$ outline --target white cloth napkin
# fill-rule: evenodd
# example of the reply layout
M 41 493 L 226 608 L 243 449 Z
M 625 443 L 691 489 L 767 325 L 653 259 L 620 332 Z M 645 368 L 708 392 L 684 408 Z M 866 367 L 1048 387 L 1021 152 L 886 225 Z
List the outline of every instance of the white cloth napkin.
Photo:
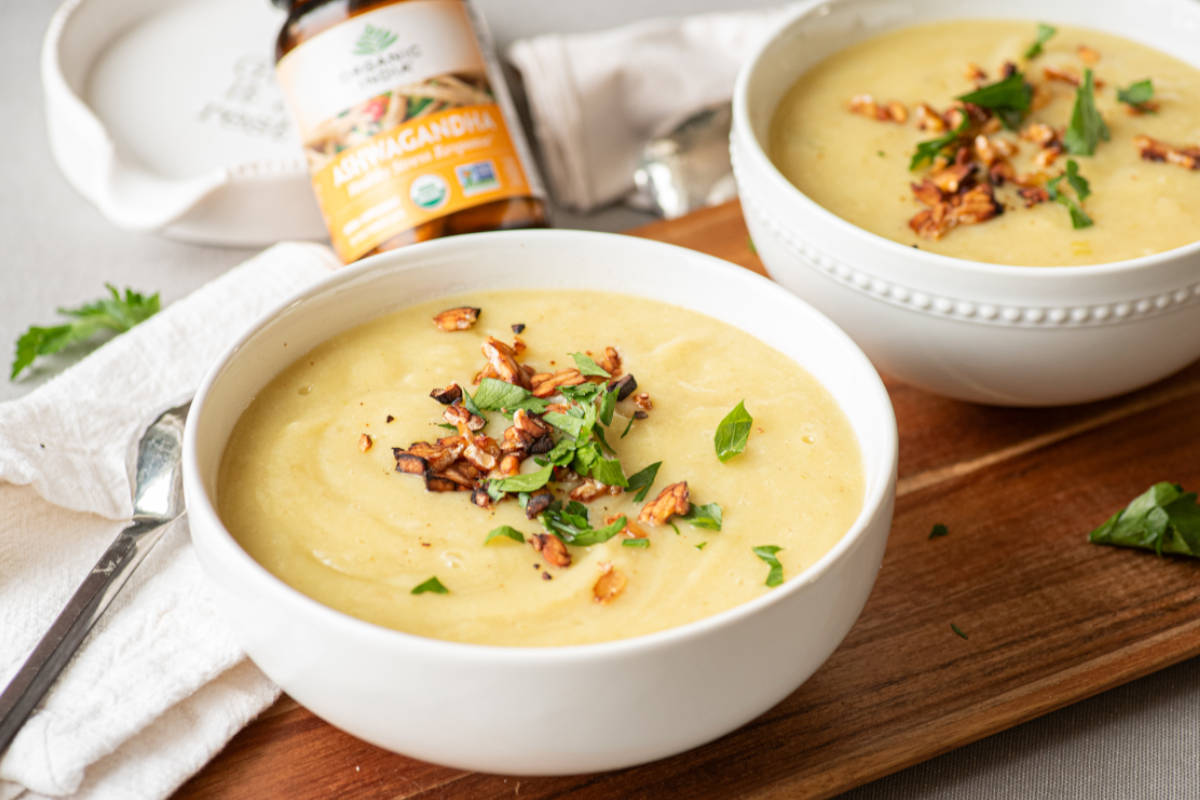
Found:
M 331 250 L 313 244 L 283 244 L 269 249 L 115 339 L 30 395 L 0 405 L 0 685 L 6 685 L 107 545 L 127 523 L 131 510 L 132 443 L 157 413 L 191 396 L 214 359 L 258 316 L 339 265 Z M 22 797 L 136 798 L 142 800 L 165 797 L 207 762 L 243 726 L 278 696 L 278 690 L 243 656 L 217 614 L 211 591 L 193 554 L 184 518 L 174 523 L 105 614 L 0 762 L 0 800 Z
M 539 141 L 548 182 L 558 203 L 582 211 L 617 200 L 633 190 L 633 173 L 643 146 L 651 139 L 666 132 L 699 109 L 730 99 L 738 70 L 757 44 L 796 5 L 775 9 L 698 15 L 682 18 L 649 20 L 606 31 L 566 35 L 551 34 L 513 42 L 506 55 L 521 73 L 535 135 Z

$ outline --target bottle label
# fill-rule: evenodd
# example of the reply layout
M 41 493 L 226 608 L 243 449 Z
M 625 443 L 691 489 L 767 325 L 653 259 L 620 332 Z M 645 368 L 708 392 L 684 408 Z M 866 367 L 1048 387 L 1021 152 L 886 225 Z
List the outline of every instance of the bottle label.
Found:
M 456 211 L 501 199 L 541 194 L 521 164 L 524 142 L 507 127 L 501 105 L 508 97 L 492 90 L 503 85 L 492 76 L 464 4 L 459 0 L 409 0 L 349 18 L 294 48 L 277 65 L 279 79 L 294 114 L 312 175 L 314 188 L 336 251 L 345 263 L 355 260 L 397 234 Z

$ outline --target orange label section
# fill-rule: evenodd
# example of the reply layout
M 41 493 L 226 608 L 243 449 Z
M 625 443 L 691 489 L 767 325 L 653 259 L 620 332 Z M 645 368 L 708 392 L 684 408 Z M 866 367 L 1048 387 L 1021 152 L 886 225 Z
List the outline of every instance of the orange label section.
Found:
M 532 192 L 497 103 L 452 108 L 415 119 L 381 133 L 338 154 L 313 176 L 313 186 L 330 232 L 333 246 L 344 262 L 354 261 L 398 233 L 463 209 L 504 198 L 529 196 Z

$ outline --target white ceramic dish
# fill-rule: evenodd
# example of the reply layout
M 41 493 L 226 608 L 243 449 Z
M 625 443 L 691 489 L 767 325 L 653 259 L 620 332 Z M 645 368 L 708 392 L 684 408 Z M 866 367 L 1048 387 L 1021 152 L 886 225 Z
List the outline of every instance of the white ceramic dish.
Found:
M 870 364 L 848 337 L 812 308 L 763 278 L 694 251 L 630 237 L 569 231 L 517 231 L 448 238 L 373 257 L 340 271 L 268 316 L 227 353 L 202 384 L 192 408 L 185 439 L 184 476 L 192 536 L 200 561 L 220 590 L 230 623 L 251 658 L 289 694 L 323 718 L 371 743 L 419 758 L 466 769 L 513 774 L 565 774 L 620 768 L 670 755 L 711 740 L 745 723 L 786 697 L 829 656 L 861 612 L 880 564 L 892 514 L 897 457 L 895 420 L 887 394 Z M 851 529 L 817 564 L 762 598 L 698 622 L 635 639 L 560 648 L 489 647 L 436 641 L 385 629 L 344 615 L 295 592 L 253 561 L 224 529 L 213 508 L 219 461 L 231 429 L 253 396 L 295 357 L 342 330 L 406 305 L 475 288 L 595 288 L 657 298 L 709 314 L 752 333 L 802 364 L 831 392 L 847 415 L 859 440 L 866 473 L 864 507 Z
M 1019 18 L 1096 28 L 1137 40 L 1200 67 L 1200 4 L 1189 0 L 1148 0 L 1138 3 L 1084 0 L 1014 0 L 1004 4 L 963 3 L 958 0 L 840 0 L 810 5 L 789 16 L 744 66 L 735 89 L 731 153 L 745 217 L 757 249 L 771 276 L 816 306 L 849 332 L 879 369 L 925 389 L 961 399 L 1001 405 L 1054 405 L 1090 401 L 1132 390 L 1177 371 L 1200 356 L 1200 242 L 1153 256 L 1092 266 L 1047 268 L 993 265 L 947 257 L 909 248 L 860 229 L 820 207 L 791 185 L 769 160 L 764 147 L 771 118 L 783 94 L 807 68 L 848 45 L 884 31 L 938 19 L 971 18 Z
M 116 225 L 192 241 L 238 245 L 268 244 L 283 239 L 326 237 L 297 137 L 274 78 L 272 46 L 283 16 L 263 0 L 68 0 L 53 16 L 43 44 L 41 68 L 50 143 L 55 158 L 68 181 Z

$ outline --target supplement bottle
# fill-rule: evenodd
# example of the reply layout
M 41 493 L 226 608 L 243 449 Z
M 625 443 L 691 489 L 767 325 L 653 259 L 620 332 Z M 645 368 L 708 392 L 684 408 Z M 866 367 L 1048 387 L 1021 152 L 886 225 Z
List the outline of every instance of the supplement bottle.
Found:
M 547 225 L 544 194 L 502 78 L 483 35 L 484 29 L 466 0 L 272 0 L 289 12 L 276 44 L 277 75 L 299 131 L 316 195 L 335 250 L 345 263 L 404 245 L 452 234 Z

